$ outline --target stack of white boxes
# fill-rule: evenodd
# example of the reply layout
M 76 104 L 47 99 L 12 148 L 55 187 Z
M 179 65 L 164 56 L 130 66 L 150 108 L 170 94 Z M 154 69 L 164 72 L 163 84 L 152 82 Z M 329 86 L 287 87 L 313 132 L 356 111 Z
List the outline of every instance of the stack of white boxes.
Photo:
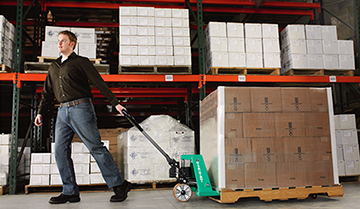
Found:
M 336 137 L 337 147 L 338 164 L 339 170 L 339 176 L 345 176 L 360 175 L 360 166 L 358 136 L 356 126 L 356 120 L 354 114 L 346 115 L 334 115 Z
M 83 28 L 67 27 L 49 26 L 45 26 L 45 41 L 42 42 L 42 51 L 41 55 L 45 57 L 56 57 L 60 56 L 57 45 L 58 43 L 58 38 L 59 32 L 67 30 L 73 32 L 77 37 L 77 44 L 75 48 L 74 52 L 81 56 L 84 56 L 88 58 L 96 58 L 96 36 L 94 28 Z
M 0 185 L 7 185 L 8 183 L 9 164 L 10 152 L 11 135 L 9 134 L 1 134 L 0 137 Z
M 188 10 L 184 9 L 158 9 L 151 7 L 119 7 L 119 66 L 191 66 L 191 59 L 190 36 Z
M 84 144 L 80 142 L 73 142 L 72 145 L 72 150 L 71 148 L 72 153 L 71 156 L 73 161 L 75 174 L 76 176 L 76 180 L 79 185 L 86 184 L 90 184 L 90 154 L 88 150 Z
M 291 69 L 339 69 L 354 70 L 355 68 L 353 41 L 343 40 L 337 40 L 336 26 L 306 25 L 288 25 L 281 33 L 281 44 L 282 48 L 281 52 L 282 60 L 282 65 L 281 74 Z
M 31 155 L 31 159 L 30 178 L 30 185 L 49 185 L 50 183 L 50 171 L 51 153 L 32 153 Z
M 0 64 L 4 64 L 9 67 L 14 69 L 14 61 L 15 57 L 14 56 L 15 46 L 14 41 L 15 43 L 15 26 L 8 21 L 3 15 L 0 15 Z
M 278 25 L 272 24 L 240 23 L 210 22 L 205 30 L 205 43 L 206 65 L 206 72 L 208 72 L 211 67 L 236 67 L 259 68 L 280 68 L 280 54 L 278 30 Z
M 31 148 L 29 147 L 25 147 L 22 157 L 19 163 L 19 165 L 17 171 L 17 175 L 19 176 L 18 180 L 21 181 L 25 180 L 29 180 L 30 167 L 31 163 Z M 18 147 L 18 152 L 22 151 L 21 150 L 21 147 Z
M 106 183 L 102 176 L 101 172 L 94 158 L 91 155 L 90 166 L 90 183 L 93 184 L 101 184 Z M 103 140 L 104 146 L 107 147 L 108 150 L 110 144 L 108 140 Z

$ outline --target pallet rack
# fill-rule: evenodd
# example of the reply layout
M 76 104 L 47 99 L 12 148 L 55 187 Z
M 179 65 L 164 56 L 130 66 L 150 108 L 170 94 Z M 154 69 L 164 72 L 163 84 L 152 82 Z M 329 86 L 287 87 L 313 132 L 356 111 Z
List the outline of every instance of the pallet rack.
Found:
M 339 84 L 360 83 L 360 77 L 356 76 L 352 77 L 340 76 L 290 76 L 250 75 L 205 75 L 204 71 L 203 34 L 203 12 L 210 13 L 238 13 L 255 14 L 292 15 L 309 16 L 312 21 L 321 11 L 321 7 L 320 3 L 280 2 L 267 1 L 263 2 L 261 6 L 255 6 L 255 3 L 250 1 L 240 1 L 228 0 L 219 2 L 214 0 L 137 0 L 132 3 L 123 4 L 119 1 L 115 3 L 96 3 L 49 1 L 36 0 L 32 1 L 10 1 L 0 2 L 1 6 L 16 6 L 16 21 L 11 21 L 16 27 L 16 46 L 15 67 L 15 73 L 4 73 L 0 74 L 0 81 L 13 83 L 12 132 L 10 167 L 10 194 L 15 194 L 16 186 L 16 169 L 18 160 L 17 146 L 20 91 L 22 82 L 40 82 L 44 80 L 46 75 L 20 73 L 21 63 L 22 39 L 22 26 L 33 25 L 40 27 L 45 25 L 44 21 L 47 9 L 59 7 L 66 8 L 97 9 L 118 9 L 119 6 L 153 6 L 157 8 L 189 8 L 197 23 L 195 27 L 191 26 L 192 29 L 197 29 L 199 66 L 199 75 L 101 75 L 106 82 L 138 82 L 143 83 L 150 82 L 155 83 L 159 82 L 164 83 L 188 83 L 197 85 L 199 92 L 199 99 L 202 100 L 206 94 L 205 86 L 208 84 L 218 85 L 222 83 L 229 83 L 241 85 L 245 83 L 255 84 L 264 83 L 295 83 L 330 84 Z M 59 26 L 111 27 L 119 27 L 118 23 L 76 22 L 58 21 L 53 24 Z M 359 31 L 359 24 L 360 20 L 359 9 L 359 2 L 354 0 L 354 4 L 357 46 L 357 50 L 360 50 Z M 38 18 L 34 21 L 23 21 L 28 12 L 33 5 L 42 15 L 43 18 Z M 38 39 L 32 42 L 39 48 Z M 23 16 L 23 11 L 24 7 L 29 8 Z M 187 120 L 191 117 L 187 110 Z M 41 34 L 35 34 L 36 38 L 41 37 Z M 188 102 L 188 107 L 192 104 Z M 36 102 L 32 103 L 36 106 Z

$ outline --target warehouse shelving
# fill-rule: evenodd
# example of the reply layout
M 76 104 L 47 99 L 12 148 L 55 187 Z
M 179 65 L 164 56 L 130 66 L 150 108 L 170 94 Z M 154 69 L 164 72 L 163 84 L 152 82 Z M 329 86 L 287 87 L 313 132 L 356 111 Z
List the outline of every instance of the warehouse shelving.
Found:
M 33 25 L 38 24 L 31 20 L 23 20 L 23 7 L 27 7 L 31 8 L 34 4 L 40 2 L 42 12 L 46 11 L 50 8 L 61 8 L 69 9 L 74 8 L 86 10 L 87 9 L 97 9 L 116 10 L 121 6 L 150 6 L 158 8 L 184 8 L 189 7 L 198 14 L 194 19 L 197 27 L 191 26 L 192 29 L 198 28 L 202 31 L 202 25 L 204 21 L 202 11 L 216 17 L 207 17 L 207 19 L 218 18 L 222 17 L 215 15 L 220 13 L 245 14 L 280 15 L 291 16 L 308 16 L 311 21 L 321 12 L 321 3 L 286 2 L 268 1 L 262 2 L 261 6 L 257 7 L 253 1 L 245 1 L 228 0 L 224 1 L 206 0 L 189 0 L 187 6 L 184 0 L 133 0 L 124 4 L 120 0 L 97 2 L 46 1 L 12 1 L 0 1 L 0 6 L 17 6 L 17 15 L 16 20 L 12 19 L 11 22 L 17 26 L 17 49 L 15 73 L 0 74 L 0 81 L 5 82 L 12 82 L 14 89 L 13 93 L 12 134 L 13 136 L 12 145 L 10 179 L 10 193 L 15 195 L 16 179 L 16 161 L 18 132 L 17 123 L 19 115 L 19 109 L 20 89 L 23 82 L 41 82 L 45 80 L 46 74 L 25 74 L 20 72 L 22 26 Z M 199 100 L 205 98 L 205 85 L 212 84 L 227 83 L 237 85 L 249 84 L 254 85 L 261 83 L 273 84 L 282 83 L 299 83 L 303 84 L 307 83 L 318 84 L 333 84 L 360 83 L 360 76 L 351 77 L 343 76 L 283 76 L 261 75 L 205 75 L 203 70 L 204 56 L 200 51 L 199 56 L 199 74 L 195 75 L 101 75 L 106 82 L 113 83 L 117 82 L 132 83 L 166 83 L 170 84 L 183 83 L 189 83 L 197 88 L 191 88 L 190 95 L 195 94 L 198 88 L 200 90 Z M 53 25 L 60 26 L 104 27 L 117 27 L 120 25 L 115 22 L 55 21 Z M 357 40 L 359 40 L 359 11 L 357 10 L 355 21 L 356 22 Z M 188 96 L 189 91 L 185 88 L 181 90 L 181 96 L 187 100 L 192 98 Z M 358 9 L 358 1 L 354 0 L 354 6 Z M 170 93 L 174 93 L 176 88 L 168 89 Z M 199 41 L 202 37 L 201 32 L 199 34 Z M 143 88 L 144 95 L 148 92 Z M 154 104 L 163 104 L 160 102 L 154 102 Z

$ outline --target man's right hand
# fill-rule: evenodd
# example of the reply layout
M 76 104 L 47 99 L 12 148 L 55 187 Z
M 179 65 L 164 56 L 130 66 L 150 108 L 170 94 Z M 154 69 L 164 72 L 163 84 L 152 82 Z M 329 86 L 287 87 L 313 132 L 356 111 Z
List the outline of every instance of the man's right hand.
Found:
M 35 119 L 34 124 L 37 126 L 41 126 L 42 124 L 42 115 L 40 114 L 38 114 Z

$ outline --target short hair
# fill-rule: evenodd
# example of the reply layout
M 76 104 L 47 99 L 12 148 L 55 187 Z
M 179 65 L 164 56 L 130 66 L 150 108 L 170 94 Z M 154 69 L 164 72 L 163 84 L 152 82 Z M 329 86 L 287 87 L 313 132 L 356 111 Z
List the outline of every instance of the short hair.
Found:
M 73 48 L 74 49 L 75 49 L 77 42 L 77 38 L 76 36 L 73 32 L 66 30 L 64 31 L 59 32 L 59 36 L 60 34 L 67 35 L 69 37 L 70 41 L 71 42 L 75 42 L 75 44 Z

